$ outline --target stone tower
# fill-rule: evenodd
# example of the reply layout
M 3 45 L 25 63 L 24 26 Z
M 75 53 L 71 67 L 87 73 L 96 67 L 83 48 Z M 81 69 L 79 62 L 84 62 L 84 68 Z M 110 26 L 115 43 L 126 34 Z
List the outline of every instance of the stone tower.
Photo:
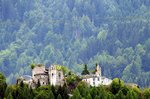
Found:
M 45 66 L 41 64 L 37 64 L 32 70 L 32 78 L 34 79 L 36 74 L 40 74 L 44 73 L 45 69 Z
M 101 76 L 101 68 L 97 63 L 96 65 L 95 73 L 97 76 Z
M 48 85 L 48 71 L 46 70 L 44 65 L 38 64 L 32 69 L 32 78 L 36 85 L 37 84 L 39 80 L 40 85 Z
M 57 86 L 55 85 L 62 86 L 64 85 L 64 76 L 63 71 L 62 71 L 60 66 L 59 65 L 59 69 L 57 65 L 51 65 L 49 68 L 49 80 L 51 81 L 49 81 L 51 85 Z

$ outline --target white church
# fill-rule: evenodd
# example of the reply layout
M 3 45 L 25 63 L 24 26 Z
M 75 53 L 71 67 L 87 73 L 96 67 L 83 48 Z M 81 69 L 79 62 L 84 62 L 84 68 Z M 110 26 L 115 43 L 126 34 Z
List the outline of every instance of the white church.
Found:
M 101 68 L 99 65 L 96 65 L 96 69 L 95 69 L 94 73 L 92 73 L 84 75 L 81 76 L 82 80 L 83 81 L 92 86 L 106 85 L 110 85 L 112 81 L 112 80 L 103 76 L 102 77 Z

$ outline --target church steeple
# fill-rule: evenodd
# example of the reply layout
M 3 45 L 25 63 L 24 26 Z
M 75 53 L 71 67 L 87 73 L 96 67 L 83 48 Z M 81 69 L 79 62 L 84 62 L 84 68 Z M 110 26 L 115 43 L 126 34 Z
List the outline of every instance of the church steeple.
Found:
M 97 76 L 101 76 L 101 68 L 96 62 L 96 66 L 95 73 Z

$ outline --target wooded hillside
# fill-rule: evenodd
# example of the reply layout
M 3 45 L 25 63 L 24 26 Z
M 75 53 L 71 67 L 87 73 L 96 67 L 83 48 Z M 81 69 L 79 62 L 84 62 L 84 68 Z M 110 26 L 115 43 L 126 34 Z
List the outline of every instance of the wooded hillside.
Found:
M 34 63 L 40 63 L 45 64 L 48 66 L 55 63 L 67 66 L 73 71 L 81 73 L 83 66 L 82 64 L 88 64 L 88 69 L 93 69 L 96 63 L 99 63 L 101 67 L 102 65 L 103 75 L 112 78 L 118 77 L 122 79 L 126 82 L 133 82 L 138 84 L 143 87 L 150 87 L 150 0 L 0 0 L 0 70 L 8 77 L 7 81 L 10 83 L 15 83 L 15 80 L 18 76 L 31 73 L 29 64 Z

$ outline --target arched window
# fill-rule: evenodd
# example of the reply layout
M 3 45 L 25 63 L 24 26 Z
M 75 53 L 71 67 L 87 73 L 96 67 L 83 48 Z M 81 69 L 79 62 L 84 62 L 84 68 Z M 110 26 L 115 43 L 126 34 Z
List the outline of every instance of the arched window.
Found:
M 100 80 L 98 76 L 98 82 Z
M 59 78 L 61 78 L 61 73 L 59 71 L 59 75 L 58 73 Z
M 93 78 L 93 81 L 95 81 L 95 78 Z

